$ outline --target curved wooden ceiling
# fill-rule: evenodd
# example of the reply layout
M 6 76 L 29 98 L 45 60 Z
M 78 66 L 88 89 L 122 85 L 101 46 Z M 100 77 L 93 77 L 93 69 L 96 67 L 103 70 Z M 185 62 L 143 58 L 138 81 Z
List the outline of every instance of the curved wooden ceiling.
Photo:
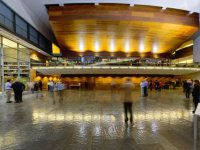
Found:
M 57 6 L 48 6 L 49 19 L 54 33 L 58 42 L 63 49 L 78 52 L 85 52 L 87 51 L 100 52 L 104 51 L 109 52 L 141 53 L 168 53 L 173 51 L 192 36 L 198 29 L 199 25 L 199 16 L 195 13 L 190 15 L 185 11 L 170 9 L 162 9 L 158 7 L 143 6 L 135 5 L 131 7 L 129 5 L 113 4 L 101 4 L 97 5 L 91 4 L 69 4 L 71 5 Z

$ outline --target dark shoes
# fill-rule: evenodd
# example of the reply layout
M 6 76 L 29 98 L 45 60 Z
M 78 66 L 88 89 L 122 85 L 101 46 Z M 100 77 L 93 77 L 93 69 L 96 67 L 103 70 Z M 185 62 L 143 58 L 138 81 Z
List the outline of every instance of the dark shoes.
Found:
M 12 101 L 8 101 L 5 103 L 12 103 Z
M 132 118 L 130 121 L 131 126 L 132 125 L 134 124 Z M 125 123 L 128 124 L 128 119 L 129 118 L 125 119 Z

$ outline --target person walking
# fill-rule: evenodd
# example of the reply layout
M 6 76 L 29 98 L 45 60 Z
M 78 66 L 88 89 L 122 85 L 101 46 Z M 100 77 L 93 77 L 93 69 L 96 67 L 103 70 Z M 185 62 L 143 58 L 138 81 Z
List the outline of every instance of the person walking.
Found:
M 200 100 L 199 98 L 200 94 L 200 89 L 199 80 L 195 80 L 194 83 L 194 87 L 192 91 L 193 100 L 194 106 L 194 110 L 192 112 L 194 113 L 195 112 L 197 107 Z
M 7 103 L 11 103 L 13 101 L 10 101 L 12 92 L 12 84 L 10 83 L 10 79 L 8 79 L 5 85 L 5 87 L 7 98 Z
M 16 79 L 16 80 L 12 85 L 12 87 L 14 91 L 15 103 L 23 102 L 22 101 L 22 92 L 24 91 L 25 87 L 25 85 L 18 80 L 20 79 Z
M 129 111 L 130 118 L 130 122 L 132 125 L 133 121 L 132 106 L 132 89 L 134 85 L 133 86 L 133 82 L 132 84 L 130 77 L 129 79 L 128 77 L 123 85 L 123 90 L 124 90 L 123 92 L 124 96 L 123 94 L 124 105 L 125 121 L 125 123 L 128 123 L 129 119 L 128 118 L 128 113 Z

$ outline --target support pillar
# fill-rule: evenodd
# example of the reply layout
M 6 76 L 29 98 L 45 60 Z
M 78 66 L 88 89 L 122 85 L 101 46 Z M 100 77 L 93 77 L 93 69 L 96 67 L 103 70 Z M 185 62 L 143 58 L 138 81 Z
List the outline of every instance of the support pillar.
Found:
M 5 94 L 4 89 L 4 65 L 3 50 L 3 38 L 0 34 L 0 63 L 1 67 L 0 65 L 1 73 L 1 84 L 2 94 L 1 97 L 2 95 L 2 100 L 4 100 L 4 92 Z
M 20 57 L 19 48 L 19 44 L 17 42 L 17 71 L 18 75 L 17 73 L 17 78 L 20 78 Z
M 193 53 L 193 62 L 196 63 L 200 63 L 200 34 L 198 37 L 194 39 Z

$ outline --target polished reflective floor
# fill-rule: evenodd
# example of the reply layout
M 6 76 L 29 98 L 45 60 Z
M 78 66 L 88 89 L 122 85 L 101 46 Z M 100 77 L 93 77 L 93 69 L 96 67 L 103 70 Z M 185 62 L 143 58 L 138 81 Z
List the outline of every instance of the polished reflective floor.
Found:
M 193 119 L 192 108 L 193 110 L 192 98 L 186 99 L 181 90 L 173 90 L 157 92 L 154 91 L 146 98 L 140 96 L 140 91 L 133 92 L 134 125 L 124 123 L 123 106 L 122 101 L 122 95 L 120 91 L 114 92 L 107 90 L 65 90 L 63 100 L 59 98 L 57 93 L 44 93 L 42 98 L 39 93 L 38 99 L 35 94 L 24 95 L 23 99 L 23 103 L 14 103 L 8 104 L 1 100 L 0 105 L 0 149 L 3 150 L 200 150 L 200 130 L 198 133 L 199 139 L 195 143 L 193 139 Z

